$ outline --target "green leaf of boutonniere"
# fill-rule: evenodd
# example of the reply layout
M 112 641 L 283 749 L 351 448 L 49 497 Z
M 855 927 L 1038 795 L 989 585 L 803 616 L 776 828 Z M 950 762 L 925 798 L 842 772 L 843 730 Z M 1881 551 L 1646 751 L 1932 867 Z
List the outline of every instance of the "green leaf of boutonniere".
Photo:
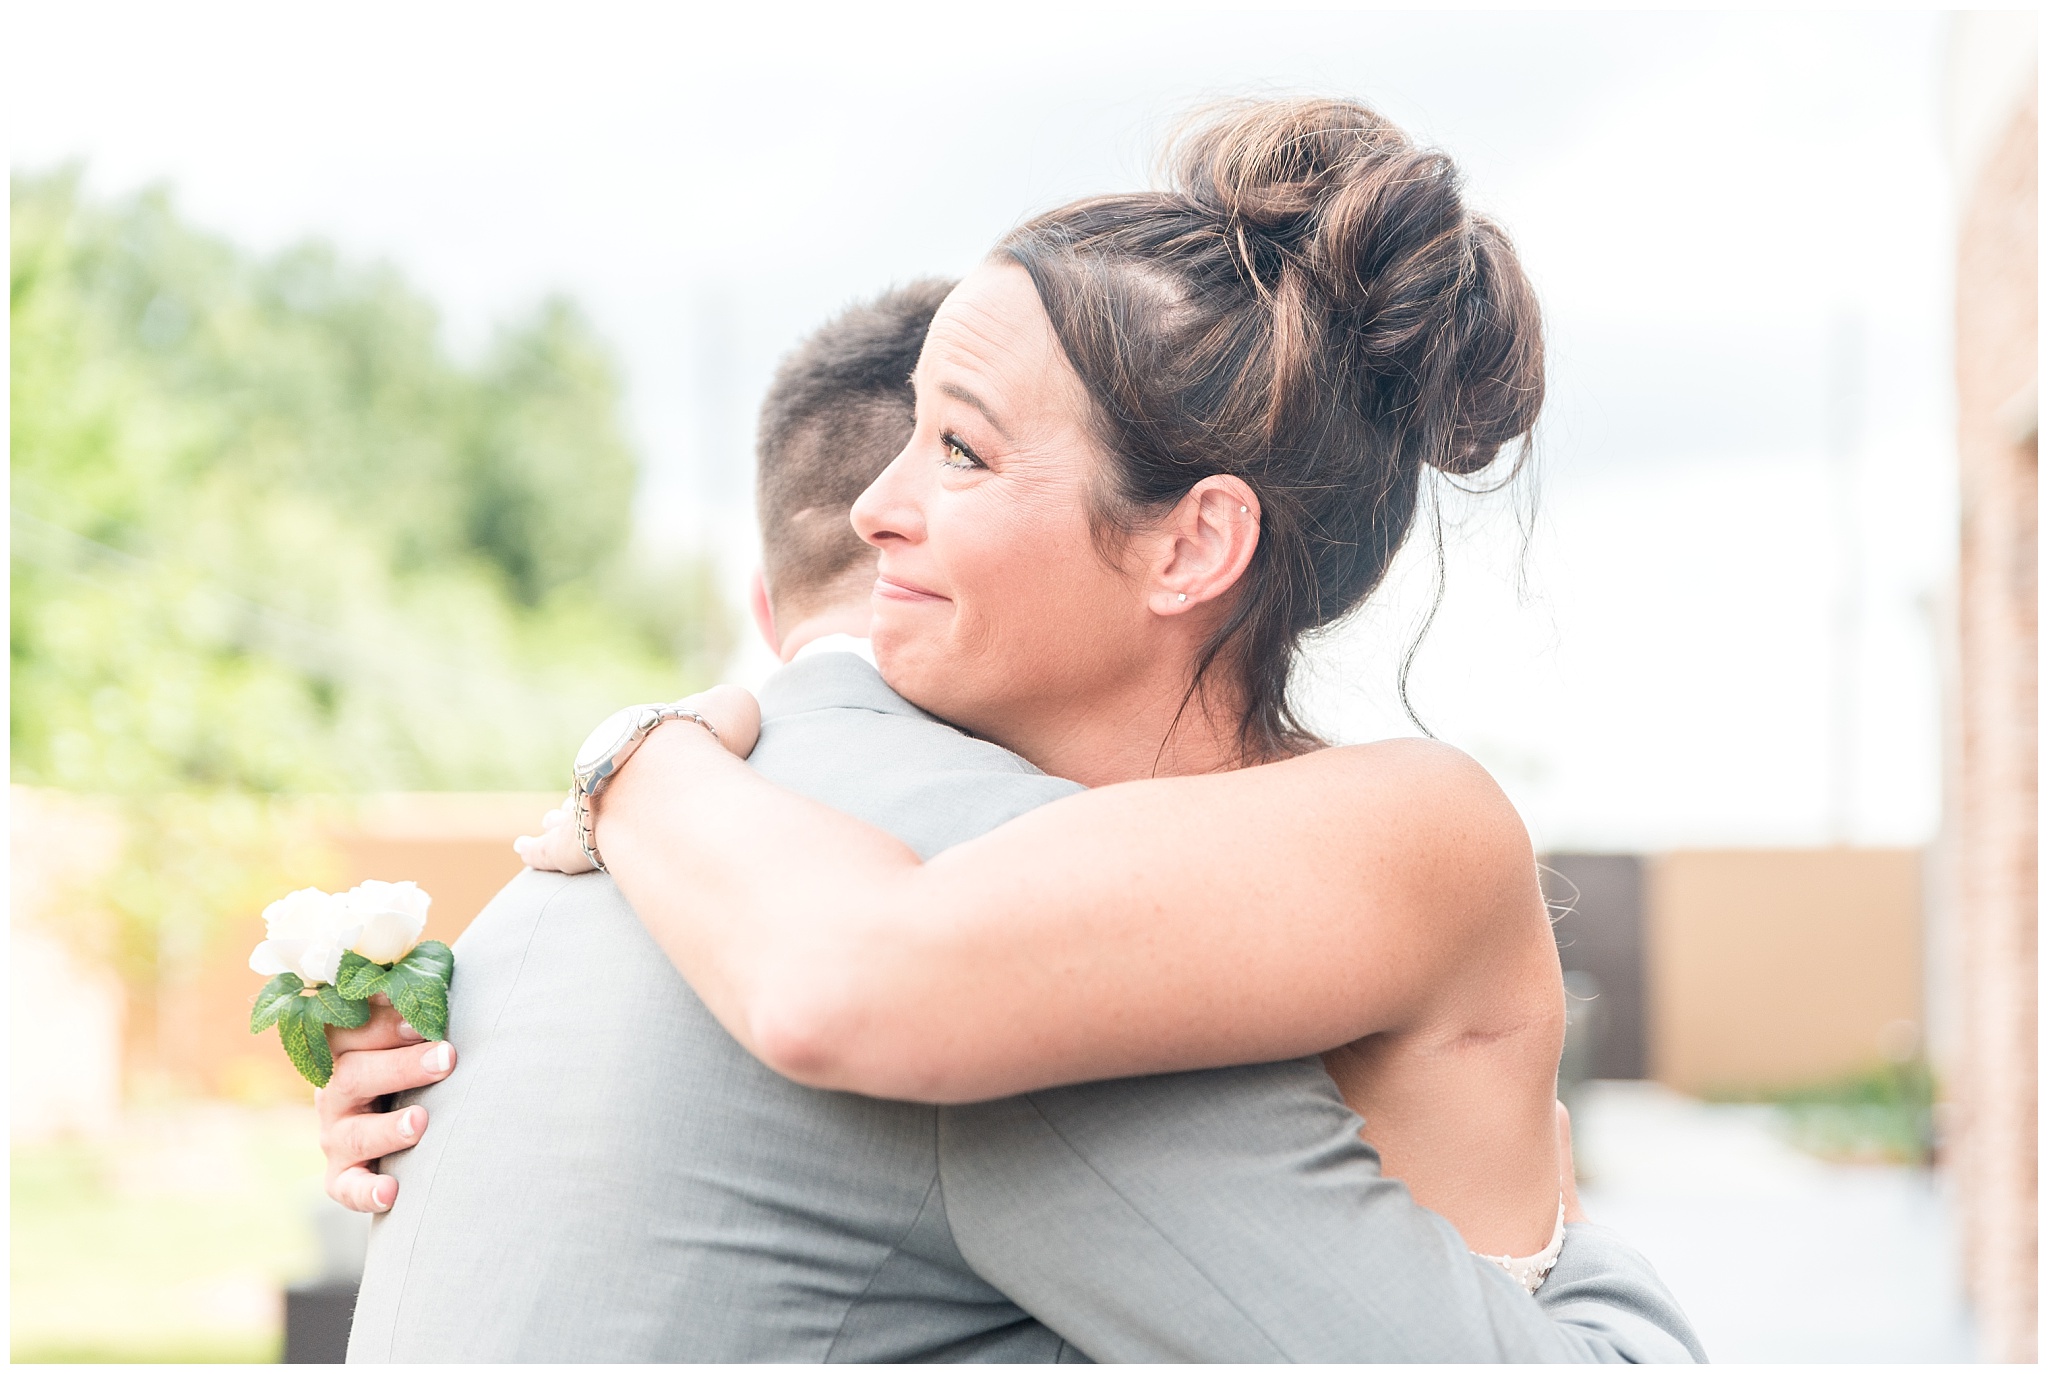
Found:
M 423 941 L 414 948 L 399 965 L 424 975 L 437 978 L 445 985 L 452 984 L 455 960 L 451 949 L 445 943 L 438 941 Z
M 333 1074 L 333 1057 L 325 1027 L 357 1028 L 367 1023 L 371 1016 L 370 995 L 384 992 L 401 1015 L 428 1040 L 445 1039 L 448 1017 L 448 991 L 454 968 L 453 952 L 441 941 L 425 941 L 392 967 L 378 965 L 353 952 L 344 953 L 333 984 L 307 988 L 297 974 L 285 973 L 272 978 L 257 995 L 251 1013 L 251 1032 L 260 1032 L 276 1024 L 285 1051 L 302 1075 L 316 1086 L 326 1087 Z
M 362 956 L 351 951 L 343 955 L 334 985 L 345 998 L 366 999 L 373 994 L 384 990 L 388 969 L 384 966 L 372 963 Z
M 288 1000 L 295 997 L 303 986 L 302 980 L 295 974 L 287 972 L 276 975 L 258 992 L 252 1010 L 250 1026 L 252 1033 L 260 1033 L 276 1023 Z
M 311 1005 L 316 999 L 294 996 L 283 1010 L 277 1022 L 283 1047 L 293 1063 L 305 1078 L 317 1087 L 325 1087 L 332 1076 L 333 1062 L 323 1023 L 311 1014 Z
M 308 1014 L 318 1021 L 345 1028 L 356 1028 L 366 1024 L 370 1016 L 370 1006 L 367 1001 L 344 996 L 334 985 L 323 985 L 318 987 L 313 997 L 300 999 L 308 1006 Z
M 417 970 L 410 957 L 391 968 L 385 990 L 401 1016 L 427 1039 L 437 1041 L 445 1038 L 447 1027 L 448 983 L 441 976 Z

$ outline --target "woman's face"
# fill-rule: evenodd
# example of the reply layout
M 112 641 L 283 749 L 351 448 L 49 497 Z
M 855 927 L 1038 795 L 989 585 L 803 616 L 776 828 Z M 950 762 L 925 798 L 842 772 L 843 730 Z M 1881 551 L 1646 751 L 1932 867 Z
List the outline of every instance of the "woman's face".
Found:
M 1088 395 L 1061 349 L 1028 274 L 1013 264 L 991 262 L 967 277 L 948 297 L 933 321 L 916 370 L 916 427 L 908 446 L 853 506 L 854 528 L 881 552 L 873 599 L 875 652 L 891 684 L 915 703 L 976 733 L 1017 745 L 1068 713 L 1106 705 L 1147 669 L 1157 671 L 1157 618 L 1148 612 L 1142 581 L 1109 564 L 1095 543 L 1088 513 L 1104 459 L 1088 423 Z

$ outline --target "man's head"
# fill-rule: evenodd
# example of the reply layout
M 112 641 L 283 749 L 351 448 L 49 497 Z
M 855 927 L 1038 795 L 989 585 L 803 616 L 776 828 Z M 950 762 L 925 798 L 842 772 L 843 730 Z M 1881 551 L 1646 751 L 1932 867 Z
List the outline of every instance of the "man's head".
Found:
M 913 429 L 914 399 L 910 381 L 930 320 L 954 283 L 928 278 L 892 290 L 871 301 L 851 307 L 817 330 L 783 362 L 762 403 L 757 442 L 757 506 L 762 536 L 766 593 L 775 626 L 784 631 L 840 607 L 867 604 L 876 552 L 855 533 L 848 518 L 851 504 L 904 447 Z

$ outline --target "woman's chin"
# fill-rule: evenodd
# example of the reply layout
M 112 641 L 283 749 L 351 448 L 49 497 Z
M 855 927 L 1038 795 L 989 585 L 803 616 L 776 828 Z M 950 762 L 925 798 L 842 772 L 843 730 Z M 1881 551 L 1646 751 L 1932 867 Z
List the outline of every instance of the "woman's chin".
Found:
M 877 624 L 872 640 L 877 666 L 886 684 L 911 704 L 941 719 L 952 721 L 966 703 L 961 700 L 961 686 L 966 680 L 945 653 L 942 645 L 934 644 L 930 636 L 892 634 Z
M 908 627 L 889 623 L 890 619 L 878 610 L 871 631 L 871 643 L 877 665 L 885 681 L 897 692 L 914 701 L 917 686 L 930 677 L 929 669 L 934 657 L 928 637 L 908 632 Z

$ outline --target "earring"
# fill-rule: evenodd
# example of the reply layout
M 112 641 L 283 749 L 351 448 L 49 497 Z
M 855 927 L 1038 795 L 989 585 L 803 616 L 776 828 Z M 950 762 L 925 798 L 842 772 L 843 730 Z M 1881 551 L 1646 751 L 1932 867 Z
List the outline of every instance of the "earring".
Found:
M 1242 505 L 1240 507 L 1240 513 L 1248 513 L 1248 506 Z
M 1177 598 L 1178 602 L 1185 603 L 1188 599 L 1186 593 L 1180 593 Z

